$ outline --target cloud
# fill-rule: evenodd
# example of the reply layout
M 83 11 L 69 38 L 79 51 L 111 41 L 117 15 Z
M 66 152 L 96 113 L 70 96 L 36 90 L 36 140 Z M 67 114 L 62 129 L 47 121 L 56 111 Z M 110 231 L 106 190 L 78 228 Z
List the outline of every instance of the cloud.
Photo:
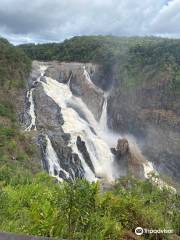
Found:
M 151 25 L 151 29 L 154 33 L 165 34 L 170 36 L 171 34 L 174 35 L 180 35 L 180 0 L 175 0 L 171 1 L 160 10 L 158 14 L 152 22 Z
M 109 34 L 121 36 L 140 35 L 162 34 L 168 32 L 161 28 L 161 21 L 164 9 L 168 8 L 175 2 L 179 2 L 179 0 L 174 0 L 167 5 L 167 0 L 117 0 L 30 0 L 1 0 L 0 9 L 0 34 L 6 37 L 14 43 L 25 42 L 61 41 L 67 38 L 77 35 L 101 35 L 99 34 L 105 35 Z M 177 26 L 177 32 L 179 31 Z

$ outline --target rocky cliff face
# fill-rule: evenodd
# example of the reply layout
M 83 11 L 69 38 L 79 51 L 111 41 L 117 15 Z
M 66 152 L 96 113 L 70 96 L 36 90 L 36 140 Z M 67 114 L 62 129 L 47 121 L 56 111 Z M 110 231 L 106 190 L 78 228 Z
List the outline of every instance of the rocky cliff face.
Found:
M 39 63 L 35 61 L 33 64 L 31 76 L 29 77 L 28 84 L 28 92 L 32 94 L 32 98 L 27 94 L 25 101 L 25 108 L 23 121 L 26 126 L 26 131 L 32 131 L 36 130 L 37 142 L 38 143 L 42 161 L 43 168 L 48 171 L 52 175 L 57 176 L 61 179 L 65 179 L 84 176 L 84 170 L 78 155 L 75 153 L 73 153 L 71 147 L 68 146 L 70 137 L 69 134 L 64 133 L 62 126 L 64 122 L 60 106 L 51 98 L 47 94 L 44 90 L 42 82 L 46 82 L 44 75 L 45 75 L 45 68 L 47 71 L 49 77 L 50 75 L 48 69 L 51 69 L 53 64 L 49 63 Z M 44 72 L 42 75 L 42 69 L 39 68 L 43 64 L 44 68 Z M 52 77 L 56 77 L 53 74 L 52 72 Z M 49 148 L 48 144 L 52 145 Z M 56 157 L 57 162 L 54 161 Z
M 105 114 L 103 105 L 107 94 L 96 85 L 102 86 L 103 80 L 103 73 L 101 69 L 98 65 L 77 63 L 62 63 L 54 62 L 42 63 L 34 62 L 32 72 L 28 82 L 29 89 L 26 100 L 26 107 L 24 117 L 24 121 L 28 127 L 27 130 L 37 130 L 37 138 L 44 168 L 53 175 L 63 179 L 88 176 L 91 180 L 98 176 L 102 176 L 105 170 L 108 176 L 116 172 L 115 176 L 125 175 L 129 172 L 133 172 L 134 175 L 142 178 L 147 175 L 146 168 L 147 163 L 146 159 L 153 162 L 157 170 L 168 175 L 172 176 L 176 179 L 180 179 L 180 176 L 178 171 L 180 154 L 179 152 L 180 140 L 180 125 L 179 112 L 174 110 L 172 106 L 177 97 L 172 94 L 167 96 L 165 83 L 162 81 L 157 84 L 143 83 L 142 87 L 132 88 L 122 88 L 117 85 L 117 73 L 115 69 L 111 79 L 108 81 L 114 84 L 109 92 L 107 102 L 107 123 L 110 129 L 117 133 L 113 137 L 114 141 L 112 151 L 115 159 L 111 166 L 107 164 L 112 157 L 108 146 L 102 141 L 104 137 L 98 125 L 102 122 L 101 117 Z M 115 149 L 117 139 L 121 136 L 131 134 L 136 137 L 138 144 L 141 147 L 142 153 L 138 148 L 129 138 L 127 143 L 122 138 Z M 42 74 L 41 65 L 45 66 Z M 108 135 L 104 138 L 108 141 Z
M 140 86 L 128 88 L 121 87 L 121 80 L 112 90 L 108 102 L 108 126 L 116 132 L 133 134 L 137 139 L 145 156 L 151 161 L 153 161 L 158 171 L 164 174 L 172 176 L 175 180 L 180 179 L 180 175 L 179 171 L 180 167 L 180 119 L 179 104 L 180 100 L 178 92 L 171 91 L 167 88 L 171 79 L 167 72 L 156 77 L 156 79 L 149 79 L 149 81 L 144 81 Z
M 72 179 L 76 177 L 86 177 L 89 179 L 95 179 L 100 170 L 95 171 L 96 160 L 101 159 L 107 159 L 112 156 L 104 154 L 103 149 L 105 147 L 110 154 L 110 150 L 96 133 L 96 128 L 101 115 L 104 98 L 104 92 L 99 88 L 95 86 L 91 79 L 91 74 L 95 77 L 98 66 L 90 64 L 70 63 L 62 63 L 52 62 L 42 63 L 34 61 L 31 75 L 28 81 L 28 88 L 25 103 L 25 111 L 23 121 L 26 125 L 25 130 L 27 131 L 36 132 L 37 140 L 41 156 L 43 167 L 52 175 L 57 177 L 57 179 Z M 96 170 L 101 168 L 96 166 Z
M 97 82 L 97 79 L 99 79 L 99 75 L 102 74 L 99 66 L 90 63 L 86 64 L 80 63 L 62 63 L 54 62 L 49 64 L 49 66 L 45 74 L 47 76 L 57 80 L 58 81 L 62 83 L 68 83 L 73 94 L 81 98 L 94 115 L 97 121 L 98 120 L 99 120 L 101 115 L 102 107 L 104 101 L 103 92 L 101 89 L 94 85 L 94 83 L 90 80 L 93 79 Z

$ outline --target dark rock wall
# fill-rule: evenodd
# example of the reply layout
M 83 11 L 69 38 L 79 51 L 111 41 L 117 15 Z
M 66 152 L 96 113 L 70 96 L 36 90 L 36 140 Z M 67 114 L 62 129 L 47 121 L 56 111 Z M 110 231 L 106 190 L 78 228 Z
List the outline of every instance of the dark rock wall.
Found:
M 124 88 L 121 83 L 121 79 L 118 79 L 118 70 L 114 67 L 106 76 L 100 66 L 92 64 L 74 63 L 65 63 L 49 62 L 45 75 L 64 83 L 68 82 L 73 93 L 82 99 L 98 120 L 101 115 L 104 98 L 103 92 L 99 87 L 106 89 L 110 87 L 110 93 L 108 97 L 107 113 L 108 113 L 108 127 L 117 133 L 124 134 L 131 134 L 135 136 L 141 148 L 142 152 L 149 160 L 154 162 L 157 169 L 161 172 L 169 175 L 176 179 L 180 179 L 180 107 L 179 108 L 180 97 L 177 93 L 168 90 L 167 86 L 170 79 L 168 75 L 164 74 L 158 75 L 153 79 L 148 81 L 144 80 L 141 84 L 136 87 Z M 73 168 L 77 175 L 83 176 L 83 170 L 77 155 L 73 156 L 71 150 L 68 146 L 68 136 L 62 132 L 62 127 L 63 121 L 60 108 L 44 92 L 40 83 L 34 89 L 33 97 L 36 105 L 37 125 L 38 130 L 46 132 L 50 138 L 52 144 L 59 158 L 63 163 L 64 169 L 68 169 L 71 164 L 73 166 L 78 165 L 77 169 Z M 33 72 L 29 81 L 29 86 L 33 86 L 38 74 L 36 67 L 33 67 Z M 94 84 L 89 84 L 84 76 L 83 71 L 84 65 L 90 75 Z M 83 144 L 78 140 L 79 146 L 80 149 Z M 88 157 L 84 147 L 83 153 Z M 28 121 L 27 115 L 25 120 Z
M 108 122 L 109 128 L 119 133 L 132 134 L 136 137 L 141 147 L 143 153 L 149 160 L 154 162 L 158 170 L 163 174 L 171 175 L 175 180 L 180 179 L 180 171 L 179 173 L 180 165 L 180 109 L 178 103 L 180 100 L 180 96 L 176 93 L 167 89 L 168 83 L 168 76 L 164 77 L 162 75 L 158 78 L 147 82 L 145 81 L 138 87 L 125 88 L 121 87 L 120 80 L 113 88 L 108 99 Z

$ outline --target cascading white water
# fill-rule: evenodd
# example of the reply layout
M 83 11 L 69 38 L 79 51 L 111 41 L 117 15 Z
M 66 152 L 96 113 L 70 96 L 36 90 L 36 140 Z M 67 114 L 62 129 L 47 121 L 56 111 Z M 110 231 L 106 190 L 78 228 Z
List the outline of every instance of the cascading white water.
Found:
M 46 134 L 46 140 L 47 144 L 46 149 L 46 156 L 48 161 L 49 167 L 49 173 L 50 175 L 55 177 L 59 180 L 59 181 L 63 181 L 62 180 L 59 176 L 56 175 L 56 177 L 55 175 L 54 169 L 55 170 L 59 173 L 61 171 L 65 174 L 68 179 L 69 177 L 69 173 L 65 171 L 65 170 L 61 168 L 59 163 L 57 155 L 55 151 L 52 146 L 51 142 L 48 136 Z
M 25 130 L 25 131 L 29 131 L 33 129 L 36 130 L 36 121 L 35 108 L 34 104 L 33 95 L 34 88 L 32 87 L 27 93 L 27 97 L 30 104 L 29 110 L 29 114 L 31 118 L 31 120 L 30 124 Z M 43 65 L 41 65 L 40 68 L 40 75 L 37 79 L 36 81 L 39 82 L 41 78 L 44 74 L 45 71 L 47 67 Z
M 71 81 L 73 74 L 71 73 L 67 83 L 68 86 L 70 86 Z
M 74 153 L 77 153 L 80 158 L 83 167 L 85 171 L 85 177 L 90 181 L 96 180 L 96 176 L 102 177 L 110 181 L 119 176 L 113 168 L 113 156 L 110 150 L 110 147 L 114 147 L 116 143 L 118 138 L 121 138 L 121 136 L 111 132 L 107 126 L 107 98 L 108 94 L 106 92 L 101 117 L 98 123 L 91 112 L 80 98 L 73 96 L 71 92 L 69 87 L 72 76 L 72 73 L 67 84 L 60 83 L 52 78 L 46 77 L 46 83 L 42 82 L 46 94 L 50 97 L 60 106 L 64 121 L 63 129 L 65 133 L 69 133 L 71 137 L 69 145 Z M 82 155 L 79 151 L 76 144 L 77 138 L 79 135 L 85 143 L 95 170 L 96 175 L 95 175 L 87 164 Z M 145 177 L 148 177 L 148 173 L 155 170 L 150 162 L 147 162 L 143 164 L 144 167 Z M 89 74 L 84 66 L 84 73 L 85 77 L 89 84 L 93 84 Z M 134 149 L 134 144 L 131 138 L 127 136 L 127 138 L 132 149 Z M 85 117 L 84 120 L 75 109 L 79 108 Z M 70 107 L 72 104 L 75 108 Z M 91 131 L 93 127 L 94 131 Z
M 91 112 L 80 98 L 73 96 L 70 90 L 70 82 L 72 77 L 72 73 L 67 84 L 60 83 L 52 78 L 45 77 L 46 81 L 41 82 L 46 93 L 50 97 L 60 106 L 64 121 L 63 129 L 65 133 L 69 133 L 71 137 L 70 140 L 69 145 L 74 153 L 78 154 L 85 172 L 85 177 L 90 181 L 95 181 L 99 177 L 103 177 L 104 180 L 112 181 L 119 176 L 113 168 L 113 156 L 110 150 L 110 147 L 114 147 L 118 138 L 122 137 L 118 134 L 114 133 L 107 128 L 107 93 L 105 96 L 105 100 L 103 105 L 101 117 L 98 123 Z M 46 135 L 47 148 L 46 149 L 46 156 L 49 166 L 49 174 L 55 177 L 60 181 L 63 181 L 60 177 L 55 175 L 61 171 L 69 178 L 70 177 L 69 173 L 64 170 L 59 162 L 58 157 L 54 149 L 48 136 Z M 26 128 L 26 132 L 36 128 L 36 123 L 35 108 L 33 98 L 33 94 L 34 88 L 32 88 L 27 92 L 27 97 L 30 103 L 29 114 L 31 117 L 31 124 Z M 82 141 L 84 141 L 93 164 L 95 171 L 95 175 L 86 162 L 78 148 L 76 142 L 79 135 Z M 153 164 L 145 159 L 142 154 L 139 155 L 144 158 L 142 162 L 144 169 L 144 176 L 148 178 L 149 173 L 153 172 L 158 175 L 157 171 L 154 169 Z M 160 188 L 164 187 L 168 187 L 172 189 L 172 191 L 176 191 L 173 187 L 169 186 L 159 178 L 156 182 Z M 126 136 L 129 142 L 130 149 L 140 154 L 138 146 L 134 148 L 133 141 L 131 141 L 131 137 Z M 40 64 L 40 75 L 37 79 L 36 82 L 40 81 L 47 67 L 48 66 Z M 84 75 L 87 81 L 87 83 L 95 86 L 91 80 L 90 76 L 85 67 L 84 68 Z M 80 109 L 82 115 L 75 109 Z M 70 170 L 73 174 L 73 169 Z
M 33 127 L 35 131 L 36 129 L 35 121 L 36 121 L 35 111 L 33 97 L 33 93 L 34 89 L 32 87 L 27 93 L 27 97 L 30 104 L 29 112 L 30 118 L 31 116 L 31 121 L 29 126 L 24 130 L 26 131 L 30 131 Z
M 86 79 L 88 83 L 92 84 L 93 85 L 94 85 L 92 81 L 91 80 L 90 76 L 87 70 L 86 69 L 85 65 L 83 68 L 84 72 L 83 72 Z
M 52 78 L 46 77 L 46 83 L 42 82 L 46 94 L 50 97 L 60 106 L 64 121 L 63 129 L 65 133 L 69 133 L 71 136 L 70 146 L 71 146 L 74 153 L 78 153 L 81 159 L 81 161 L 86 173 L 86 177 L 91 181 L 96 179 L 96 176 L 106 178 L 108 181 L 112 181 L 114 179 L 113 174 L 113 157 L 108 145 L 101 137 L 98 133 L 98 124 L 95 119 L 92 113 L 88 109 L 81 99 L 73 96 L 69 88 L 69 86 L 58 82 Z M 86 146 L 95 169 L 96 175 L 94 175 L 89 167 L 86 163 L 82 156 L 79 152 L 76 145 L 76 141 L 78 136 L 80 136 L 82 140 L 86 143 Z M 74 106 L 80 107 L 80 108 L 87 120 L 87 121 L 80 116 L 77 111 L 70 107 L 69 106 L 72 102 Z M 91 128 L 94 128 L 96 135 L 92 130 Z
M 160 189 L 166 188 L 170 190 L 175 193 L 176 193 L 176 189 L 173 187 L 169 185 L 161 179 L 160 180 L 158 172 L 155 169 L 152 162 L 148 161 L 144 164 L 143 163 L 144 168 L 144 172 L 145 178 L 149 178 L 153 172 L 155 176 L 154 178 L 153 176 L 152 178 L 152 182 L 157 185 Z M 157 176 L 157 179 L 156 177 Z
M 100 124 L 100 126 L 103 131 L 107 131 L 107 98 L 105 95 L 103 107 L 102 110 L 102 112 L 99 124 Z

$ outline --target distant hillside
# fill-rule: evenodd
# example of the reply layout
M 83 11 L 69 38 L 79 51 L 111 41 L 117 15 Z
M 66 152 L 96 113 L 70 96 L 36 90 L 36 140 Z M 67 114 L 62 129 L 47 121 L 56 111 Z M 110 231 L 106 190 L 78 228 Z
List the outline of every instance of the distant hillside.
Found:
M 19 48 L 24 50 L 29 57 L 34 60 L 41 60 L 46 61 L 53 60 L 64 61 L 87 62 L 92 62 L 101 64 L 103 67 L 105 72 L 110 72 L 115 65 L 118 70 L 118 80 L 120 77 L 126 82 L 128 76 L 128 83 L 125 83 L 126 87 L 135 84 L 144 79 L 144 76 L 139 75 L 139 72 L 146 68 L 147 72 L 156 72 L 163 71 L 167 69 L 171 72 L 172 76 L 171 89 L 179 88 L 180 84 L 179 76 L 180 76 L 179 66 L 180 62 L 180 40 L 169 39 L 150 37 L 143 38 L 135 37 L 128 38 L 124 37 L 98 36 L 85 36 L 81 37 L 74 37 L 61 43 L 37 44 L 39 45 L 32 44 L 20 45 Z
M 173 54 L 177 55 L 176 48 L 173 48 L 177 45 L 180 45 L 180 40 L 173 40 L 161 38 L 149 37 L 142 38 L 138 37 L 124 37 L 102 36 L 83 36 L 79 37 L 74 37 L 61 43 L 33 44 L 28 44 L 20 45 L 19 48 L 23 49 L 30 58 L 34 60 L 50 60 L 69 61 L 90 62 L 103 63 L 105 60 L 112 64 L 116 61 L 120 59 L 123 55 L 127 55 L 127 52 L 131 53 L 133 48 L 137 49 L 138 48 L 140 52 L 144 51 L 145 55 L 148 54 L 153 57 L 154 53 L 151 53 L 151 47 L 159 48 L 168 49 L 168 55 Z M 143 50 L 144 47 L 149 48 L 149 53 L 147 50 Z

